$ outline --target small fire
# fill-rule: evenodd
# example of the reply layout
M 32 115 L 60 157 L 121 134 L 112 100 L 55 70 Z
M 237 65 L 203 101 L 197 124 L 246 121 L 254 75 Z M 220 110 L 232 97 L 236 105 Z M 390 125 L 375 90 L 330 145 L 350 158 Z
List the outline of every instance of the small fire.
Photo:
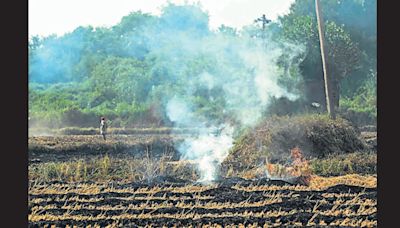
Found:
M 266 168 L 269 175 L 270 176 L 283 179 L 288 178 L 292 178 L 296 177 L 303 184 L 307 185 L 310 183 L 311 179 L 311 173 L 312 175 L 311 169 L 308 162 L 303 156 L 301 151 L 299 147 L 294 147 L 296 148 L 291 149 L 291 157 L 292 161 L 290 165 L 291 166 L 283 166 L 285 165 L 267 163 Z

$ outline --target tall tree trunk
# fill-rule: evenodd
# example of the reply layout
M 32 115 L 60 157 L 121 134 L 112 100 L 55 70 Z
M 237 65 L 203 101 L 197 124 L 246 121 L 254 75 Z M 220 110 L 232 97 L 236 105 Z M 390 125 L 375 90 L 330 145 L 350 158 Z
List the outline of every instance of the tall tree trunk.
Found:
M 327 55 L 325 50 L 324 33 L 324 25 L 323 20 L 322 13 L 320 9 L 320 4 L 319 0 L 315 0 L 315 5 L 317 18 L 319 35 L 320 45 L 321 54 L 323 67 L 324 80 L 325 84 L 325 90 L 327 109 L 329 114 L 332 119 L 335 119 L 336 117 L 335 111 L 335 107 L 332 101 L 332 84 L 330 78 L 328 77 L 327 64 Z

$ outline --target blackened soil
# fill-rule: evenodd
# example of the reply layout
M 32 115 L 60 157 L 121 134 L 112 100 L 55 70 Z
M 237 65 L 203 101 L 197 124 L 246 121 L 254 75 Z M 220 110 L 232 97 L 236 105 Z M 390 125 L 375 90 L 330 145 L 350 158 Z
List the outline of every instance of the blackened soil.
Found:
M 80 194 L 71 192 L 66 194 L 29 194 L 29 214 L 37 216 L 50 215 L 63 217 L 67 215 L 71 217 L 54 221 L 44 219 L 37 221 L 30 221 L 29 227 L 43 227 L 47 225 L 53 225 L 57 227 L 98 225 L 102 227 L 112 224 L 117 224 L 122 227 L 141 227 L 150 225 L 154 227 L 171 226 L 183 227 L 191 225 L 196 227 L 206 224 L 218 224 L 222 226 L 243 224 L 247 225 L 254 224 L 261 227 L 263 224 L 290 227 L 290 223 L 297 222 L 305 226 L 311 218 L 317 224 L 323 221 L 327 224 L 337 221 L 347 219 L 353 221 L 377 221 L 376 212 L 357 214 L 360 209 L 370 209 L 377 205 L 365 205 L 361 208 L 362 203 L 370 200 L 376 201 L 377 189 L 354 186 L 342 185 L 333 186 L 323 191 L 307 191 L 280 189 L 279 186 L 284 186 L 288 184 L 281 181 L 262 180 L 254 181 L 239 179 L 226 180 L 212 185 L 210 189 L 191 192 L 177 192 L 166 189 L 156 192 L 136 193 L 134 189 L 152 187 L 154 183 L 128 183 L 124 184 L 110 183 L 108 187 L 103 185 L 100 189 L 104 191 L 97 194 Z M 184 182 L 166 177 L 160 177 L 157 183 L 162 187 L 162 183 L 166 183 L 164 187 L 180 187 Z M 263 191 L 253 187 L 251 191 L 238 190 L 237 186 L 244 187 L 249 185 L 258 186 L 274 185 L 279 188 L 273 191 Z M 149 214 L 150 218 L 140 218 L 120 217 L 117 221 L 114 216 L 125 215 L 142 215 Z M 339 210 L 337 215 L 327 216 L 323 214 L 332 210 Z M 68 183 L 48 183 L 48 187 L 64 185 L 68 185 Z M 45 189 L 46 183 L 41 183 L 37 189 Z M 82 216 L 86 216 L 96 219 L 88 220 L 81 220 Z M 65 208 L 65 206 L 79 206 L 78 209 Z M 71 185 L 68 189 L 75 189 L 80 187 Z M 168 215 L 179 215 L 178 218 L 173 218 Z M 123 188 L 127 192 L 117 192 Z M 109 186 L 117 190 L 110 191 Z M 316 209 L 321 213 L 313 213 Z M 347 194 L 339 197 L 342 192 Z M 325 193 L 338 193 L 336 194 L 323 194 Z M 353 202 L 355 198 L 359 201 Z M 184 216 L 189 214 L 189 218 Z

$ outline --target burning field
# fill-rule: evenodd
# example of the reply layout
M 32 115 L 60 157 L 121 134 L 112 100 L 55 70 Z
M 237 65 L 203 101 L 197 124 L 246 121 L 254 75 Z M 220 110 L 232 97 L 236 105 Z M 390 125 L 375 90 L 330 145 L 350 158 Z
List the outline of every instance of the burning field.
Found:
M 78 160 L 67 162 L 36 164 L 30 164 L 29 207 L 29 227 L 89 227 L 231 227 L 244 226 L 248 227 L 291 226 L 320 226 L 377 227 L 377 182 L 376 175 L 360 175 L 356 174 L 334 177 L 323 177 L 313 174 L 307 160 L 303 157 L 299 148 L 294 148 L 291 152 L 294 161 L 288 166 L 277 164 L 265 164 L 263 177 L 248 179 L 237 177 L 227 177 L 219 176 L 212 182 L 199 182 L 202 170 L 196 169 L 196 162 L 172 161 L 163 159 L 153 160 L 146 157 L 138 161 L 105 156 L 97 160 Z
M 119 16 L 120 22 L 103 26 L 82 25 L 64 35 L 36 36 L 29 40 L 28 172 L 29 182 L 29 227 L 290 227 L 299 226 L 377 227 L 377 152 L 376 115 L 376 36 L 362 24 L 373 24 L 374 3 L 362 4 L 355 1 L 327 1 L 324 9 L 327 23 L 323 32 L 320 21 L 316 22 L 312 1 L 294 1 L 287 12 L 272 19 L 273 7 L 264 1 L 245 21 L 239 1 L 229 6 L 228 1 L 220 1 L 217 12 L 209 11 L 201 2 L 166 1 L 155 14 L 140 10 Z M 224 18 L 222 10 L 244 24 L 235 26 L 223 23 L 214 28 L 211 22 L 214 18 Z M 360 15 L 348 17 L 348 8 Z M 318 34 L 326 34 L 326 46 L 322 39 Z M 364 23 L 353 23 L 353 18 L 359 18 Z
M 318 179 L 309 186 L 291 185 L 282 181 L 273 181 L 265 179 L 256 180 L 234 179 L 226 179 L 210 185 L 202 185 L 194 183 L 177 182 L 149 183 L 106 183 L 102 184 L 90 183 L 76 183 L 56 182 L 44 184 L 40 183 L 31 183 L 29 190 L 29 215 L 30 227 L 44 227 L 54 225 L 58 227 L 86 226 L 97 227 L 131 227 L 141 226 L 152 227 L 171 226 L 186 227 L 219 227 L 240 226 L 253 227 L 322 225 L 356 227 L 377 227 L 376 177 L 361 177 L 356 175 L 337 178 Z
M 172 134 L 110 134 L 105 142 L 99 135 L 77 135 L 33 136 L 29 137 L 29 180 L 29 227 L 71 227 L 75 226 L 106 227 L 235 227 L 239 226 L 252 227 L 324 226 L 377 227 L 377 198 L 376 153 L 357 130 L 341 120 L 333 121 L 322 118 L 307 119 L 298 117 L 289 119 L 271 119 L 275 126 L 266 121 L 241 137 L 233 136 L 228 127 L 216 129 L 198 134 L 184 132 Z

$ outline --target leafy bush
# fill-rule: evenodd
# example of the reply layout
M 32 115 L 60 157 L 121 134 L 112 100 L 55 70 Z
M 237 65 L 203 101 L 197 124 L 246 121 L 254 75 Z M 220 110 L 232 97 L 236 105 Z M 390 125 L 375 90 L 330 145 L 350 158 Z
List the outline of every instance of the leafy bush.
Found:
M 376 79 L 372 78 L 365 83 L 357 92 L 353 97 L 344 97 L 340 102 L 341 111 L 343 116 L 355 123 L 359 125 L 376 124 L 377 112 L 377 104 L 376 83 Z

